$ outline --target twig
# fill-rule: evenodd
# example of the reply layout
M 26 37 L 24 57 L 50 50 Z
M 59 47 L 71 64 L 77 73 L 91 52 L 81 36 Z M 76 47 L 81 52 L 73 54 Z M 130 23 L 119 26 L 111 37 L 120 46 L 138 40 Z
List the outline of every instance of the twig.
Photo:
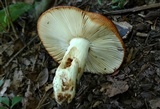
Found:
M 78 6 L 76 7 L 80 7 L 79 8 L 86 4 L 86 3 L 90 1 L 88 0 L 87 0 Z
M 14 55 L 13 54 L 13 58 L 12 56 L 7 63 L 4 63 L 6 64 L 2 67 L 5 69 L 15 57 L 16 57 L 29 45 L 38 37 L 36 36 L 34 37 L 21 49 Z
M 38 54 L 35 56 L 35 62 L 34 60 L 33 65 L 31 69 L 33 69 L 30 71 L 34 71 L 35 65 L 37 61 L 38 57 Z M 40 46 L 38 48 L 38 53 L 40 51 Z M 41 43 L 41 42 L 38 44 L 39 46 Z
M 49 92 L 45 92 L 43 96 L 39 102 L 36 108 L 37 109 L 41 109 L 45 104 L 44 103 L 49 95 L 52 93 L 52 90 L 47 91 Z
M 108 15 L 111 14 L 109 15 L 123 14 L 128 13 L 132 13 L 145 10 L 156 8 L 160 8 L 160 3 L 153 3 L 155 4 L 145 5 L 141 6 L 128 9 L 119 10 L 111 11 L 105 11 L 102 13 Z

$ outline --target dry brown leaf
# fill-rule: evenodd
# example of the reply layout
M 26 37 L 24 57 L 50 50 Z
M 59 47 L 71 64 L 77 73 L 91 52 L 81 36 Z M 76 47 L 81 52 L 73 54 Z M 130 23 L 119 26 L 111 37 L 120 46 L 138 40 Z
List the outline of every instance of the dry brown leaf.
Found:
M 94 108 L 103 103 L 101 102 L 103 101 L 96 101 L 93 105 L 92 107 Z
M 3 64 L 2 55 L 0 55 L 0 65 L 2 65 Z
M 27 66 L 31 64 L 31 61 L 26 58 L 22 58 L 22 60 L 23 64 Z
M 34 93 L 33 89 L 34 91 L 34 86 L 31 85 L 33 85 L 31 80 L 30 79 L 26 82 L 27 86 L 24 98 L 22 101 L 22 104 L 23 108 L 21 109 L 35 109 L 36 105 L 37 107 L 38 102 L 36 98 L 35 99 L 34 95 L 33 91 Z
M 16 90 L 19 88 L 22 83 L 22 81 L 24 77 L 23 72 L 20 70 L 18 70 L 16 69 L 13 74 L 13 79 L 12 84 Z
M 19 39 L 15 41 L 14 44 L 14 48 L 13 46 L 14 52 L 15 53 L 22 49 L 24 46 L 23 42 Z
M 45 90 L 46 92 L 53 88 L 53 84 L 47 84 L 49 85 L 45 86 Z
M 126 21 L 122 22 L 119 22 L 113 21 L 117 28 L 119 32 L 121 37 L 124 39 L 126 39 L 131 31 L 132 31 L 133 26 L 127 22 Z
M 105 93 L 108 97 L 112 97 L 118 94 L 119 94 L 123 93 L 127 91 L 129 87 L 126 81 L 119 81 L 115 79 L 112 79 L 110 84 L 109 82 L 107 83 L 105 83 L 101 85 L 101 87 L 100 91 Z
M 0 47 L 0 54 L 3 54 L 1 53 L 6 52 L 7 55 L 10 56 L 14 53 L 14 51 L 13 47 L 14 47 L 12 43 L 13 42 L 8 42 L 10 43 L 2 44 Z
M 149 101 L 151 109 L 156 109 L 160 108 L 160 98 L 157 98 Z
M 32 96 L 31 87 L 31 81 L 29 79 L 28 81 L 27 85 L 28 83 L 27 89 L 25 93 L 25 97 L 28 98 L 31 96 Z
M 29 59 L 31 63 L 35 63 L 36 61 L 36 60 L 35 56 L 30 56 L 30 58 Z
M 2 88 L 0 92 L 0 96 L 3 96 L 7 90 L 8 86 L 9 88 L 11 83 L 10 80 L 11 79 L 6 79 L 8 80 L 5 80 Z
M 39 74 L 36 80 L 37 80 L 37 84 L 40 88 L 42 86 L 47 82 L 48 78 L 48 69 L 46 68 L 44 68 Z
M 129 63 L 132 59 L 133 54 L 134 50 L 135 49 L 131 48 L 128 55 L 127 59 L 127 63 Z

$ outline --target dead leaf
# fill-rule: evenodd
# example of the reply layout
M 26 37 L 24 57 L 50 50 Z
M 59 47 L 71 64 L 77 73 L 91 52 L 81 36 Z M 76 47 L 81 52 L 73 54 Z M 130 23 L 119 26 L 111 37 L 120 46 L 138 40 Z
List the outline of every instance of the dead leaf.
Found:
M 25 93 L 25 97 L 28 98 L 31 96 L 32 96 L 31 87 L 31 81 L 29 79 L 28 81 L 27 85 L 28 83 L 27 89 Z
M 22 58 L 22 60 L 23 64 L 27 66 L 31 64 L 31 61 L 26 58 Z
M 4 64 L 3 63 L 2 55 L 0 55 L 0 65 Z
M 126 39 L 131 31 L 132 31 L 133 26 L 127 22 L 119 22 L 113 21 L 117 28 L 119 32 L 121 37 L 124 39 Z
M 39 74 L 36 80 L 37 82 L 37 84 L 40 88 L 42 86 L 47 82 L 48 78 L 48 69 L 46 68 L 44 68 Z
M 156 109 L 160 108 L 160 98 L 157 98 L 149 101 L 151 109 Z
M 101 102 L 103 101 L 96 101 L 93 105 L 92 107 L 94 108 L 103 103 Z
M 14 44 L 14 48 L 13 46 L 14 52 L 14 53 L 18 52 L 18 51 L 24 47 L 24 46 L 23 42 L 19 39 L 15 41 Z
M 119 81 L 115 79 L 113 79 L 112 78 L 111 83 L 108 82 L 101 85 L 101 87 L 100 91 L 105 93 L 108 97 L 112 97 L 118 94 L 119 94 L 123 93 L 127 91 L 129 87 L 126 81 Z
M 14 71 L 12 84 L 16 90 L 20 87 L 21 84 L 24 77 L 22 70 L 17 70 L 17 69 Z
M 10 87 L 11 81 L 10 83 L 10 79 L 9 79 L 5 80 L 5 81 L 2 88 L 0 92 L 0 96 L 3 96 L 5 92 L 6 92 L 8 87 Z
M 154 20 L 159 17 L 160 17 L 160 9 L 159 9 L 155 11 L 149 11 L 149 13 L 145 15 L 145 19 L 148 20 Z
M 47 0 L 43 0 L 41 1 L 35 5 L 35 7 L 32 13 L 30 13 L 32 17 L 36 20 L 37 20 L 41 13 L 45 11 L 43 10 L 45 10 L 49 7 L 50 3 L 54 2 L 51 0 L 49 0 L 45 1 Z
M 131 62 L 134 50 L 132 47 L 129 51 L 129 53 L 127 59 L 127 63 Z
M 36 61 L 35 56 L 30 56 L 29 60 L 31 63 L 35 63 Z
M 53 84 L 47 84 L 49 85 L 45 86 L 45 90 L 46 92 L 53 88 Z
M 30 79 L 26 82 L 27 86 L 24 98 L 22 101 L 22 103 L 23 109 L 35 109 L 38 104 L 38 99 L 37 101 L 36 97 L 34 97 L 34 92 L 33 94 L 34 91 L 32 90 L 35 90 L 33 86 L 32 87 L 32 82 Z
M 14 53 L 14 51 L 13 47 L 14 47 L 12 43 L 13 42 L 8 42 L 10 43 L 2 44 L 2 46 L 0 46 L 0 54 L 3 54 L 1 53 L 6 52 L 7 55 L 10 56 Z

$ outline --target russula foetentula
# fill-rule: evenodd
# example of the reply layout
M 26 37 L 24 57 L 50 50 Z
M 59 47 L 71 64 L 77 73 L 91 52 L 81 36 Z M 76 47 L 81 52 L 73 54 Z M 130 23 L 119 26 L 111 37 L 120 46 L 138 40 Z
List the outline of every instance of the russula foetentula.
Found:
M 53 81 L 53 85 L 55 100 L 60 104 L 64 102 L 71 102 L 75 95 L 76 84 L 80 79 L 84 71 L 85 72 L 89 72 L 99 74 L 110 74 L 114 72 L 119 68 L 122 63 L 124 58 L 125 50 L 124 44 L 114 24 L 107 18 L 97 13 L 87 12 L 75 7 L 69 6 L 60 6 L 58 7 L 54 7 L 48 10 L 41 15 L 38 21 L 37 28 L 39 36 L 44 46 L 49 53 L 56 61 L 60 63 L 56 71 L 55 76 Z

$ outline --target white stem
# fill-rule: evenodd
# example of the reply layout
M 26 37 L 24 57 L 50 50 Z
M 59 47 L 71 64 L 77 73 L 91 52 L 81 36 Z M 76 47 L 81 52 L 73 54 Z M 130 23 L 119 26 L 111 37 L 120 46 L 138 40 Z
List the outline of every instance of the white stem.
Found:
M 77 80 L 78 82 L 81 77 L 82 76 L 86 61 L 90 44 L 88 40 L 81 38 L 75 38 L 70 41 L 70 44 L 61 62 L 61 63 L 57 69 L 53 82 L 53 86 L 54 92 L 55 100 L 60 104 L 64 102 L 70 103 L 74 97 L 75 96 L 76 82 Z

